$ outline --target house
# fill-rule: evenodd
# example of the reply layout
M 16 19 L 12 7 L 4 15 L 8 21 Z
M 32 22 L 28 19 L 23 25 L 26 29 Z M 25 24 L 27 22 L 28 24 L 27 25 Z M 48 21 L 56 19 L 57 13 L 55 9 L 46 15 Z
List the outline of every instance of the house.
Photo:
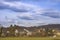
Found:
M 27 36 L 31 36 L 32 34 L 32 32 L 26 29 L 23 30 L 25 31 Z
M 53 38 L 54 37 L 60 36 L 60 30 L 58 29 L 54 29 L 52 30 L 53 34 Z
M 7 35 L 7 29 L 6 28 L 2 28 L 1 32 L 1 36 L 4 37 Z
M 57 35 L 55 36 L 60 36 L 60 30 L 58 29 L 57 29 L 55 34 Z
M 15 36 L 18 36 L 19 31 L 16 29 L 15 30 Z

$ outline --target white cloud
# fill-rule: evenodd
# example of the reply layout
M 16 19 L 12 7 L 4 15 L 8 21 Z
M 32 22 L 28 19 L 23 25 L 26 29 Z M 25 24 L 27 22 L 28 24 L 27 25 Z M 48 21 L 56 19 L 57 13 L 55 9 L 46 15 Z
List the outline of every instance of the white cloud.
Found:
M 9 9 L 1 10 L 0 11 L 1 15 L 0 13 L 0 20 L 1 18 L 0 22 L 4 25 L 16 24 L 19 25 L 31 26 L 44 24 L 48 24 L 52 23 L 50 24 L 55 23 L 60 23 L 59 20 L 60 22 L 60 17 L 59 19 L 48 17 L 50 16 L 44 16 L 40 14 L 42 14 L 46 12 L 47 12 L 48 10 L 41 8 L 38 7 L 34 5 L 24 3 L 20 2 L 8 2 L 3 1 L 3 2 L 0 3 L 4 3 L 2 4 L 7 5 L 12 8 L 14 7 L 18 9 L 26 9 L 30 11 L 22 13 L 18 12 L 13 12 L 13 11 Z M 18 19 L 18 15 L 20 17 L 28 17 L 33 19 L 35 20 L 26 20 L 19 18 Z M 52 12 L 50 9 L 49 11 Z M 55 10 L 54 9 L 54 11 L 55 11 Z M 58 12 L 59 12 L 59 11 L 58 10 Z
M 11 7 L 15 7 L 19 9 L 23 8 L 27 9 L 26 8 L 28 9 L 33 7 L 36 8 L 34 5 L 21 2 L 8 2 L 2 1 L 4 2 L 0 2 L 6 5 L 9 5 Z

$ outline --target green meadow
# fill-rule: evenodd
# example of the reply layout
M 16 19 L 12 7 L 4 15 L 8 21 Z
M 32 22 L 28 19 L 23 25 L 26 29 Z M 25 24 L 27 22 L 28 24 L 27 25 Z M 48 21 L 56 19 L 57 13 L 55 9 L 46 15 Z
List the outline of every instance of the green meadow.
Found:
M 0 40 L 60 40 L 60 37 L 53 38 L 51 37 L 3 37 L 5 38 L 0 37 Z

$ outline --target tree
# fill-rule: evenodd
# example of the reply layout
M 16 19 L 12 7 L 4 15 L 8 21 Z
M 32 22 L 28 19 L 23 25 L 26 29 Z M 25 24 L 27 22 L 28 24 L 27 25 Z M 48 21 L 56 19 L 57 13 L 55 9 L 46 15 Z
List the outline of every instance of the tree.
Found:
M 0 23 L 0 36 L 1 36 L 3 28 L 3 27 Z
M 9 28 L 10 34 L 10 36 L 14 36 L 14 26 L 12 25 L 11 24 Z

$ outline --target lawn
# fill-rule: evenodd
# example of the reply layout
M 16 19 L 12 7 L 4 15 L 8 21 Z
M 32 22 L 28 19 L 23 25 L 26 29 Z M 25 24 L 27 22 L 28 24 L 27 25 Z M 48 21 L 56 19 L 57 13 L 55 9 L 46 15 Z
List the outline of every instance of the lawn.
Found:
M 58 38 L 54 38 L 50 37 L 52 38 L 46 37 L 6 37 L 4 38 L 0 37 L 0 40 L 60 40 L 59 36 Z

